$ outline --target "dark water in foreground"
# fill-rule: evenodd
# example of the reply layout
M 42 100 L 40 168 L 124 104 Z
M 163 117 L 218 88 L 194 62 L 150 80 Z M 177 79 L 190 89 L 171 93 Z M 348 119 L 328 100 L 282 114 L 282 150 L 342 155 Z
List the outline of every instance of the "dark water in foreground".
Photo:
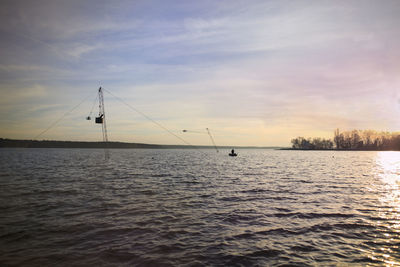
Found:
M 123 265 L 136 266 L 261 266 L 293 264 L 301 266 L 310 265 L 348 265 L 363 266 L 400 265 L 400 152 L 369 152 L 242 150 L 236 158 L 210 150 L 112 150 L 109 162 L 104 162 L 103 150 L 57 149 L 0 149 L 0 265 L 53 266 Z

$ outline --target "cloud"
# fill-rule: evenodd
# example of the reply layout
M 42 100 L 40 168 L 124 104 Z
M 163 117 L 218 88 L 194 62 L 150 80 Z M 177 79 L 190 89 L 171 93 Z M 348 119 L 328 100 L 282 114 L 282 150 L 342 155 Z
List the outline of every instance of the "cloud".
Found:
M 77 103 L 93 89 L 94 95 L 98 86 L 102 85 L 136 107 L 165 124 L 178 129 L 183 127 L 223 129 L 224 137 L 219 141 L 245 144 L 249 140 L 263 144 L 288 144 L 291 136 L 300 134 L 329 135 L 335 127 L 385 128 L 392 129 L 400 127 L 398 98 L 400 59 L 398 30 L 400 5 L 396 0 L 379 3 L 372 1 L 316 2 L 311 5 L 305 1 L 218 1 L 184 2 L 142 1 L 119 1 L 111 3 L 104 1 L 40 1 L 30 4 L 24 1 L 5 1 L 0 12 L 0 30 L 6 38 L 1 39 L 0 89 L 7 97 L 3 100 L 2 114 L 13 113 L 13 119 L 23 121 L 29 117 L 19 110 L 30 110 L 47 119 L 62 113 L 69 103 Z M 111 114 L 122 114 L 113 118 L 117 138 L 130 138 L 123 125 L 132 117 L 142 123 L 140 116 L 132 115 L 107 96 Z M 174 142 L 143 124 L 142 138 L 155 143 Z M 192 141 L 204 142 L 194 137 Z M 244 134 L 239 137 L 233 133 Z

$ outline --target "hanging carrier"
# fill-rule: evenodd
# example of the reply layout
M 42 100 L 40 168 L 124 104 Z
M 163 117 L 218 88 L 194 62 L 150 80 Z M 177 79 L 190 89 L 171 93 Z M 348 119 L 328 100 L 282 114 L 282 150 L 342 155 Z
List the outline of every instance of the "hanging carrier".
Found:
M 95 118 L 95 123 L 100 124 L 104 123 L 103 122 L 103 118 L 104 114 L 99 115 L 101 116 Z

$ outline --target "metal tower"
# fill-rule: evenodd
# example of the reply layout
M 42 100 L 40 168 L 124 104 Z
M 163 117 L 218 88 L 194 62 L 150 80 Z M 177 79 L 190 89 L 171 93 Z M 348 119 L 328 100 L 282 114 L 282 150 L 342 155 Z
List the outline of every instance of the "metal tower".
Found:
M 106 119 L 104 105 L 104 100 L 103 91 L 101 87 L 98 89 L 99 109 L 99 115 L 100 116 L 96 117 L 95 123 L 102 124 L 102 129 L 103 141 L 107 147 L 108 143 L 108 139 L 106 123 Z M 109 157 L 109 153 L 107 149 L 105 147 L 105 155 L 106 159 Z

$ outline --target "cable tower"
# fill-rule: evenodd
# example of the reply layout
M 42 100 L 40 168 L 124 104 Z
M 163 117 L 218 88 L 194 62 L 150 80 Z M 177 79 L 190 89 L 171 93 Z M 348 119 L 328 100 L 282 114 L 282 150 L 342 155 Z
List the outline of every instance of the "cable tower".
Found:
M 103 90 L 101 86 L 98 90 L 99 108 L 99 113 L 98 117 L 95 118 L 95 123 L 100 124 L 102 124 L 102 129 L 103 141 L 106 146 L 108 146 L 108 137 L 107 133 L 106 120 L 104 104 L 104 101 Z M 105 148 L 105 154 L 106 160 L 109 156 L 109 153 L 107 148 Z
M 201 131 L 185 130 L 187 129 L 182 130 L 182 132 L 187 133 L 191 133 L 204 134 L 208 134 L 217 153 L 219 152 L 218 148 L 213 138 L 209 129 L 210 128 L 206 128 L 206 133 L 205 133 Z
M 206 128 L 208 134 L 215 148 L 217 153 L 220 151 L 218 149 L 211 134 L 209 128 Z

